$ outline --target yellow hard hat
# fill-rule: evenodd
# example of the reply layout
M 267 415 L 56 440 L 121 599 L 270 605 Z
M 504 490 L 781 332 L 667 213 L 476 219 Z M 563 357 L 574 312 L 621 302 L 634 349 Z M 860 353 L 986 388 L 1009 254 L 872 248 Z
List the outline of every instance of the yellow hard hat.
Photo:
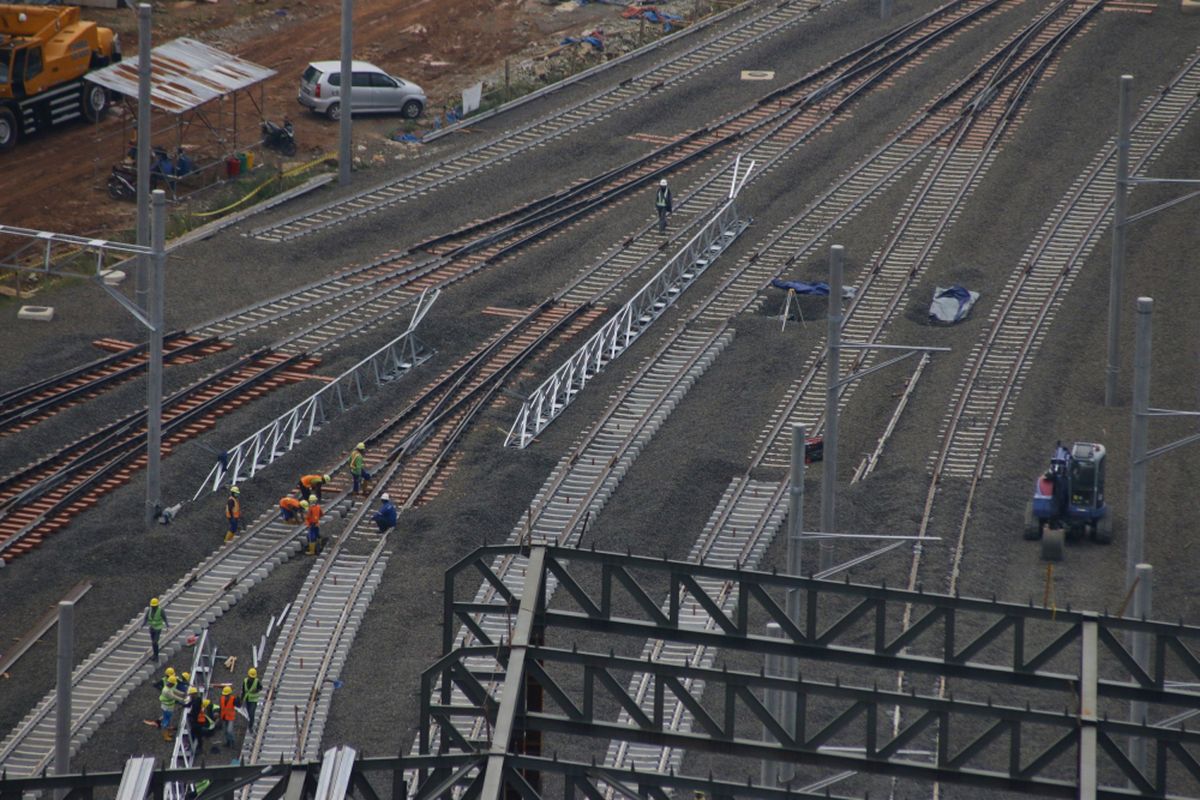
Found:
M 252 666 L 248 671 L 248 676 L 251 678 L 257 678 L 257 670 Z
M 240 494 L 240 490 L 238 486 L 233 486 L 230 490 L 230 494 L 236 495 Z
M 302 500 L 299 505 L 303 508 L 307 509 L 309 506 L 309 502 L 306 500 Z
M 202 707 L 204 708 L 208 708 L 211 704 L 211 700 L 210 700 L 206 698 L 202 702 Z
M 232 694 L 232 688 L 228 685 L 223 688 L 222 693 L 224 695 L 228 695 Z
M 150 606 L 152 607 L 156 607 L 159 605 L 159 601 L 157 597 L 152 597 L 150 600 Z
M 188 695 L 194 694 L 198 694 L 198 688 L 195 686 L 190 686 L 188 690 Z
M 324 475 L 323 476 L 323 482 L 327 483 L 331 481 L 331 479 L 330 475 L 326 474 Z
M 185 670 L 182 674 L 182 678 L 186 681 L 190 681 L 190 673 L 186 671 Z
M 175 686 L 177 683 L 177 679 L 173 676 L 169 676 L 167 679 L 167 684 L 170 686 Z
M 317 498 L 315 494 L 314 495 L 310 495 L 307 502 L 310 504 L 313 504 L 317 503 Z
M 356 450 L 365 450 L 365 443 L 361 442 L 356 445 Z
M 176 672 L 173 668 L 168 666 L 166 669 L 166 675 L 170 677 L 171 677 L 175 676 Z

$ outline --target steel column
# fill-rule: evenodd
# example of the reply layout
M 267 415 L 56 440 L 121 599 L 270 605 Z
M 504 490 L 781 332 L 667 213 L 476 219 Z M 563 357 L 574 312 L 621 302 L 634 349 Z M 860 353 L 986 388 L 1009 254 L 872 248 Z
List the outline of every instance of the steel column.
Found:
M 1079 800 L 1095 800 L 1097 793 L 1097 773 L 1096 766 L 1098 722 L 1098 647 L 1099 633 L 1097 620 L 1093 617 L 1082 621 L 1081 636 L 1081 657 L 1079 690 L 1080 694 L 1079 713 L 1080 725 L 1078 759 Z
M 144 247 L 149 247 L 151 238 L 150 197 L 151 112 L 151 20 L 152 6 L 148 3 L 139 3 L 137 11 L 139 36 L 138 51 L 138 93 L 136 167 L 137 214 L 136 219 L 136 243 Z M 148 310 L 152 267 L 149 256 L 138 256 L 135 280 L 135 303 L 144 314 Z
M 1117 405 L 1120 311 L 1124 292 L 1125 266 L 1125 235 L 1127 210 L 1130 139 L 1130 115 L 1132 76 L 1125 73 L 1119 80 L 1119 99 L 1114 212 L 1110 274 L 1107 357 L 1105 376 L 1105 406 L 1109 407 Z
M 827 324 L 825 429 L 824 433 L 822 499 L 820 513 L 821 531 L 831 533 L 836 531 L 836 488 L 838 429 L 838 400 L 840 393 L 840 336 L 842 320 L 842 297 L 843 246 L 834 244 L 830 249 L 828 317 Z M 832 567 L 834 558 L 834 545 L 832 540 L 824 539 L 819 542 L 819 569 L 823 571 Z
M 148 371 L 147 437 L 147 476 L 146 521 L 148 525 L 156 521 L 161 505 L 161 465 L 163 354 L 165 273 L 165 192 L 157 189 L 153 194 L 154 223 L 153 228 L 153 253 L 150 257 L 153 269 L 150 300 L 148 311 L 151 326 L 149 334 Z
M 761 763 L 761 783 L 766 786 L 777 786 L 781 778 L 780 769 L 782 765 L 779 761 L 764 758 Z M 763 703 L 767 711 L 778 720 L 781 716 L 781 712 L 783 704 L 780 690 L 766 687 L 763 691 Z M 784 673 L 784 656 L 773 653 L 769 653 L 764 656 L 764 666 L 765 674 L 770 677 L 781 677 Z M 779 623 L 771 622 L 766 624 L 766 636 L 774 638 L 782 638 L 783 633 Z M 773 743 L 777 741 L 775 737 L 764 723 L 762 738 L 764 742 Z
M 341 44 L 339 102 L 341 111 L 339 130 L 339 185 L 348 186 L 351 179 L 352 131 L 352 0 L 341 0 Z
M 1153 569 L 1150 564 L 1140 563 L 1136 565 L 1137 581 L 1135 590 L 1133 616 L 1140 620 L 1147 620 L 1152 611 L 1152 577 Z M 1149 672 L 1151 639 L 1150 635 L 1142 630 L 1132 633 L 1133 655 L 1134 659 L 1143 670 Z M 1147 771 L 1147 743 L 1146 738 L 1135 736 L 1130 739 L 1130 759 L 1136 768 L 1145 775 Z M 1136 724 L 1146 724 L 1147 702 L 1134 700 L 1130 704 L 1130 721 Z
M 1128 527 L 1126 561 L 1126 590 L 1132 588 L 1136 575 L 1136 566 L 1144 561 L 1146 456 L 1148 429 L 1148 416 L 1150 381 L 1153 300 L 1148 297 L 1139 297 L 1137 301 L 1134 365 L 1133 407 L 1131 425 L 1129 522 Z
M 57 684 L 55 706 L 55 750 L 54 773 L 59 776 L 70 774 L 70 753 L 72 706 L 72 687 L 71 678 L 74 659 L 73 654 L 73 639 L 74 601 L 60 601 L 58 605 L 58 629 Z M 65 796 L 65 792 L 61 792 L 61 796 Z

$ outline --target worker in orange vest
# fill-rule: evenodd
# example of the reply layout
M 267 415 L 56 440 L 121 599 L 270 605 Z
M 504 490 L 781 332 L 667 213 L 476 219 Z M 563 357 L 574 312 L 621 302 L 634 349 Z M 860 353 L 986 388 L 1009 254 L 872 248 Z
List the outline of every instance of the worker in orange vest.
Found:
M 298 500 L 289 495 L 282 497 L 279 504 L 281 511 L 281 519 L 286 522 L 293 524 L 299 524 L 302 517 L 306 511 L 308 505 L 306 500 Z
M 231 686 L 226 685 L 222 691 L 220 698 L 220 719 L 223 725 L 225 746 L 230 748 L 234 747 L 235 743 L 236 699 Z
M 230 493 L 226 503 L 225 514 L 228 525 L 228 529 L 224 541 L 229 542 L 233 540 L 237 533 L 240 521 L 240 499 L 239 501 L 240 489 L 236 486 L 230 487 Z
M 309 499 L 310 504 L 312 501 L 311 495 L 315 494 L 318 501 L 322 500 L 322 489 L 323 485 L 329 483 L 331 479 L 330 475 L 310 474 L 301 477 L 298 484 L 299 494 L 299 499 Z
M 313 495 L 308 498 L 308 508 L 306 516 L 306 524 L 308 525 L 307 538 L 307 548 L 306 553 L 309 555 L 316 555 L 317 549 L 317 545 L 320 535 L 319 525 L 322 514 L 322 509 L 316 495 Z

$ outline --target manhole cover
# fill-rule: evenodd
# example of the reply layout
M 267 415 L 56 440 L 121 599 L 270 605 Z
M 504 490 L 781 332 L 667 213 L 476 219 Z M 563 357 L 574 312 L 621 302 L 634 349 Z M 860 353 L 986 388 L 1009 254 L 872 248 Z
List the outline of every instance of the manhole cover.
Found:
M 774 70 L 741 70 L 741 80 L 772 80 L 775 76 Z

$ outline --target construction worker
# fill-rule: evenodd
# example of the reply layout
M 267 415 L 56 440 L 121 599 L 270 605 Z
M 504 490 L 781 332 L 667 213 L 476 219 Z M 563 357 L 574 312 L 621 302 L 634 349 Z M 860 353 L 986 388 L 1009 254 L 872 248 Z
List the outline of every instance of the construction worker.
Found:
M 174 738 L 170 729 L 171 721 L 177 705 L 185 699 L 183 695 L 176 690 L 177 683 L 176 678 L 172 677 L 167 679 L 166 683 L 160 692 L 159 698 L 162 715 L 159 725 L 162 731 L 164 741 L 170 741 Z
M 159 641 L 162 631 L 168 624 L 166 614 L 157 597 L 152 597 L 144 617 L 144 623 L 149 629 L 152 648 L 152 660 L 157 664 L 159 657 Z
M 199 726 L 202 722 L 201 713 L 201 703 L 202 699 L 197 686 L 189 686 L 186 692 L 186 700 L 181 711 L 180 726 L 186 724 L 190 738 L 193 743 L 197 740 Z
M 231 686 L 226 685 L 223 689 L 220 698 L 220 718 L 224 731 L 224 743 L 226 747 L 233 748 L 236 742 L 235 735 L 236 707 L 236 699 Z
M 176 678 L 176 672 L 172 667 L 168 666 L 163 676 L 152 684 L 153 687 L 160 690 L 164 687 L 169 679 Z
M 322 499 L 322 486 L 330 482 L 331 478 L 328 474 L 323 475 L 313 474 L 301 476 L 298 485 L 300 499 L 308 499 L 310 503 L 313 502 L 311 496 L 315 494 L 318 501 Z
M 361 442 L 356 445 L 349 458 L 349 466 L 353 481 L 352 494 L 359 494 L 361 489 L 364 494 L 366 493 L 365 484 L 372 477 L 365 467 L 364 457 L 365 449 L 365 443 Z
M 206 698 L 202 700 L 197 717 L 194 742 L 194 753 L 203 752 L 204 742 L 210 739 L 217 729 L 219 721 L 216 715 L 217 709 L 212 707 L 212 701 Z M 219 752 L 218 748 L 214 748 L 214 752 Z
M 255 668 L 251 667 L 242 683 L 241 702 L 246 710 L 248 719 L 248 731 L 253 728 L 254 724 L 256 708 L 262 693 L 262 686 Z
M 658 215 L 660 233 L 665 233 L 667 225 L 667 215 L 673 211 L 672 196 L 667 180 L 664 177 L 659 183 L 655 198 L 655 205 Z
M 390 500 L 389 494 L 385 492 L 380 496 L 381 504 L 380 509 L 372 515 L 372 519 L 377 525 L 380 533 L 383 533 L 390 529 L 395 527 L 397 523 L 397 510 Z
M 307 536 L 307 548 L 306 553 L 309 555 L 316 555 L 317 549 L 317 545 L 320 535 L 319 523 L 323 512 L 316 495 L 311 495 L 308 500 L 308 508 L 306 514 L 306 523 L 308 527 Z
M 224 541 L 229 542 L 233 540 L 237 533 L 240 521 L 240 499 L 239 501 L 240 489 L 236 486 L 230 487 L 230 492 L 225 505 L 225 514 L 228 525 L 228 529 Z
M 289 495 L 281 498 L 279 505 L 282 520 L 291 524 L 298 524 L 303 516 L 307 508 L 307 500 L 298 500 Z
M 185 671 L 178 676 L 178 681 L 177 690 L 186 695 L 192 687 L 190 681 L 191 676 L 189 672 Z

